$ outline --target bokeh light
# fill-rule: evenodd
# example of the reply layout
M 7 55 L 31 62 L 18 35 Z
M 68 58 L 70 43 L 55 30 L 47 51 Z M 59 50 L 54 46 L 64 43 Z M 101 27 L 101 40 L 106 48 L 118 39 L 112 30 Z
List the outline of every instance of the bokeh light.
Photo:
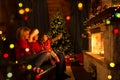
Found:
M 10 73 L 7 73 L 7 77 L 10 78 L 13 76 L 12 72 L 8 72 Z
M 23 3 L 21 2 L 19 2 L 18 5 L 19 7 L 23 7 Z
M 5 35 L 4 37 L 3 35 L 2 40 L 5 41 L 6 39 Z
M 31 10 L 29 8 L 25 8 L 25 12 L 29 12 Z
M 11 49 L 15 48 L 14 47 L 14 44 L 10 44 L 9 47 Z
M 78 7 L 80 11 L 83 7 L 83 4 L 80 2 L 79 1 L 78 6 Z
M 18 61 L 16 59 L 15 63 L 18 64 Z
M 68 20 L 69 21 L 71 17 L 70 16 L 66 16 L 66 20 Z
M 8 58 L 9 56 L 9 54 L 8 53 L 4 53 L 3 56 L 3 58 Z
M 107 25 L 108 25 L 112 22 L 108 19 L 105 20 L 107 21 L 105 21 Z
M 110 75 L 108 75 L 108 79 L 111 80 L 112 78 L 112 76 Z
M 26 22 L 28 20 L 28 16 L 24 16 L 23 18 Z
M 24 14 L 25 13 L 24 9 L 20 9 L 19 12 L 19 14 Z
M 25 51 L 28 52 L 29 52 L 29 48 L 26 48 Z
M 114 66 L 115 68 L 115 63 L 113 62 L 112 62 L 108 65 L 113 68 Z
M 27 65 L 27 69 L 30 70 L 32 69 L 32 65 Z
M 115 34 L 115 35 L 119 33 L 119 30 L 116 28 L 115 28 L 113 33 Z
M 116 18 L 120 18 L 120 13 L 116 12 L 118 13 L 115 13 Z
M 0 34 L 4 33 L 2 32 L 4 31 L 0 30 Z

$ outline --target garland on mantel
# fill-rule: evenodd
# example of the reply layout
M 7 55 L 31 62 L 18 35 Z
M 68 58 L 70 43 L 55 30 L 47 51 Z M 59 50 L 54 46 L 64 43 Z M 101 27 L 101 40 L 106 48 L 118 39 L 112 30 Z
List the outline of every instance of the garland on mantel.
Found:
M 102 23 L 105 22 L 106 24 L 109 24 L 113 22 L 120 21 L 120 7 L 111 7 L 101 12 L 99 14 L 93 17 L 93 18 L 86 20 L 84 23 L 85 26 L 92 26 L 92 25 L 95 25 L 99 23 Z M 109 23 L 106 23 L 106 20 L 107 20 L 107 22 L 109 22 Z M 109 21 L 108 20 L 109 20 Z

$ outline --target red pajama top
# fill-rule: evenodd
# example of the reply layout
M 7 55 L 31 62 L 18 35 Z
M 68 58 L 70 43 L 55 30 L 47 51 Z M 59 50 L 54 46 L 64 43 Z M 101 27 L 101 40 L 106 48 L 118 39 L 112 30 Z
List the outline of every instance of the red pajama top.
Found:
M 52 39 L 49 39 L 45 42 L 43 42 L 42 46 L 44 50 L 47 50 L 52 51 L 52 49 L 51 45 Z
M 30 45 L 28 44 L 27 40 L 23 38 L 24 39 L 18 39 L 15 45 L 15 47 L 16 59 L 20 59 L 18 58 L 25 56 L 26 55 L 30 55 L 31 53 L 30 49 Z
M 32 42 L 31 41 L 30 46 L 33 52 L 38 53 L 41 51 L 42 51 L 42 46 L 36 41 L 37 42 Z

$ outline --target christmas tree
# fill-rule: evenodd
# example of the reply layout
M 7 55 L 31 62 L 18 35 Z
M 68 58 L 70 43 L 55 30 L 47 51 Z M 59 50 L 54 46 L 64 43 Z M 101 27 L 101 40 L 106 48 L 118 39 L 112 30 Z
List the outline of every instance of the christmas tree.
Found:
M 53 38 L 57 36 L 58 34 L 63 33 L 63 35 L 61 39 L 56 41 L 52 43 L 52 47 L 53 49 L 56 53 L 61 52 L 63 52 L 66 56 L 66 54 L 73 53 L 73 49 L 72 44 L 70 38 L 70 34 L 68 32 L 66 27 L 65 26 L 65 21 L 61 13 L 62 12 L 57 12 L 54 16 L 50 23 L 50 27 L 48 32 L 48 36 L 51 38 Z

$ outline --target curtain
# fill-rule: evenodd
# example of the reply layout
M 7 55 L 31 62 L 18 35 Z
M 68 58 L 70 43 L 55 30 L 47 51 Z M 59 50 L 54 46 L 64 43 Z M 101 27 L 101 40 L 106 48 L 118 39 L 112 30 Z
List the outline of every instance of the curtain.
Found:
M 84 40 L 83 42 L 82 34 L 84 31 L 85 25 L 84 27 L 83 23 L 86 19 L 87 17 L 88 19 L 89 9 L 89 5 L 88 1 L 90 0 L 85 0 L 84 2 L 81 0 L 71 0 L 71 19 L 70 26 L 71 30 L 70 28 L 72 39 L 74 50 L 75 53 L 81 53 L 84 47 L 84 45 L 88 45 L 87 44 L 83 44 Z M 83 9 L 81 10 L 78 9 L 78 3 L 81 2 L 83 3 Z
M 32 0 L 30 5 L 29 5 L 32 9 L 30 16 L 29 26 L 33 28 L 38 28 L 40 31 L 40 33 L 46 33 L 48 31 L 49 23 L 48 9 L 47 3 L 46 0 Z

